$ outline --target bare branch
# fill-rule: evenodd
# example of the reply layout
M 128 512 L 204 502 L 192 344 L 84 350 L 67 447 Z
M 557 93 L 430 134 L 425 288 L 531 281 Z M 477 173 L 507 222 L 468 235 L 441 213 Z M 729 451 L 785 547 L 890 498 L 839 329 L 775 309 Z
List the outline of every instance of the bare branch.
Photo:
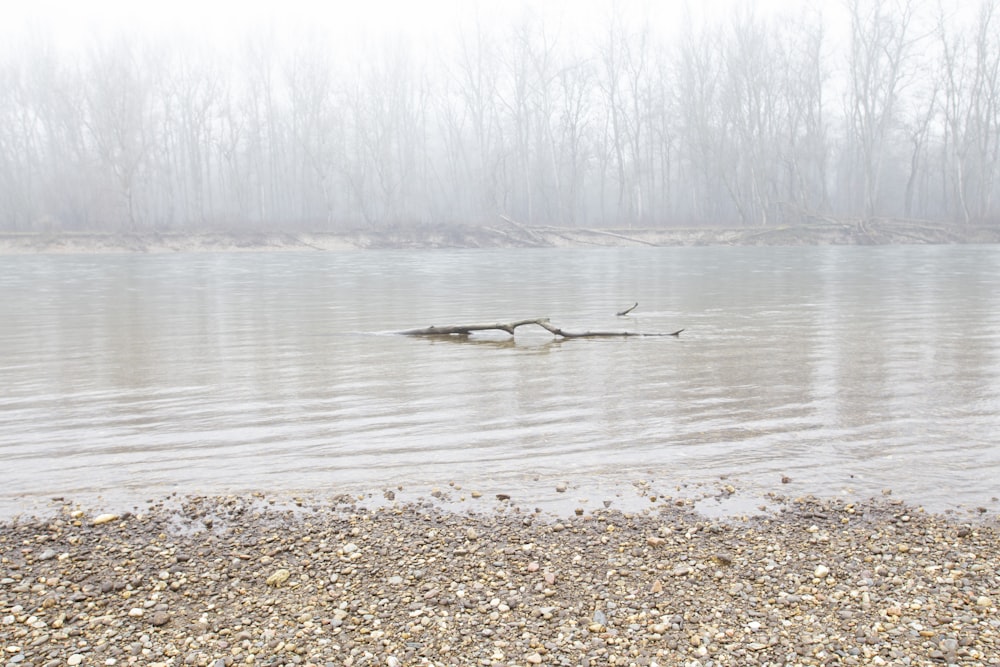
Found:
M 441 336 L 454 335 L 465 336 L 478 331 L 502 331 L 514 336 L 516 328 L 527 325 L 536 325 L 561 338 L 632 337 L 655 337 L 670 336 L 677 337 L 685 329 L 681 329 L 668 333 L 647 333 L 623 331 L 598 331 L 570 332 L 551 324 L 549 318 L 537 318 L 505 323 L 461 325 L 432 326 L 424 328 L 413 329 L 396 332 L 400 335 L 415 336 Z
M 633 310 L 638 306 L 638 302 L 635 302 L 633 305 L 621 311 L 616 313 L 616 316 L 625 316 Z

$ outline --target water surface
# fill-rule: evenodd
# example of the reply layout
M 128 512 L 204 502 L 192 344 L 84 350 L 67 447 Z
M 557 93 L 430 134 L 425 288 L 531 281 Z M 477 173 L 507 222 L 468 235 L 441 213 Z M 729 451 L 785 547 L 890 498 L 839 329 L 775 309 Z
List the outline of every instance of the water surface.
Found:
M 906 247 L 565 249 L 3 257 L 0 263 L 0 457 L 4 472 L 0 509 L 11 512 L 52 496 L 153 497 L 174 491 L 213 493 L 250 490 L 327 492 L 392 485 L 441 485 L 453 479 L 469 487 L 526 491 L 535 481 L 570 480 L 581 495 L 591 480 L 626 484 L 640 478 L 670 486 L 728 476 L 758 488 L 794 492 L 872 494 L 891 487 L 896 495 L 937 508 L 993 503 L 1000 470 L 1000 248 L 989 246 Z M 686 328 L 681 337 L 554 341 L 542 330 L 476 337 L 467 342 L 410 338 L 384 332 L 427 325 L 512 320 L 546 315 L 564 329 L 624 329 L 655 332 Z M 613 314 L 639 300 L 631 317 Z

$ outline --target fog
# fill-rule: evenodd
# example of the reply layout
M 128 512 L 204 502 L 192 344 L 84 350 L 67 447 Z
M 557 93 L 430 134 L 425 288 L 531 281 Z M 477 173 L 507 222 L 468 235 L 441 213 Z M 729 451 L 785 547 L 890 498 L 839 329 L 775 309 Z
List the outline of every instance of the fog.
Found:
M 217 4 L 182 1 L 140 11 L 133 5 L 43 3 L 7 21 L 0 50 L 0 228 L 7 231 L 264 229 L 331 230 L 437 223 L 492 224 L 500 215 L 525 224 L 587 227 L 755 226 L 880 217 L 997 224 L 997 163 L 1000 144 L 1000 19 L 997 0 L 953 4 L 896 0 L 795 3 L 789 10 L 751 3 L 703 2 L 673 9 L 639 3 L 366 3 L 362 12 L 336 2 L 319 17 L 302 4 Z

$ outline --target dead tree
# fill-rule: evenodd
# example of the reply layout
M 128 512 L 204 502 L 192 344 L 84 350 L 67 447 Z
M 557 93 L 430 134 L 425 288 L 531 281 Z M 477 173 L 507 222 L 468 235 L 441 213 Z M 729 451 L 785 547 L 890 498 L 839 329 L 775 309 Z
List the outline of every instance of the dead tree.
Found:
M 466 336 L 479 331 L 502 331 L 513 336 L 517 328 L 527 325 L 536 325 L 561 338 L 636 337 L 655 337 L 670 336 L 677 337 L 685 329 L 681 329 L 668 333 L 647 333 L 624 331 L 595 331 L 573 332 L 562 329 L 550 323 L 549 318 L 536 318 L 504 323 L 438 326 L 434 325 L 429 327 L 399 331 L 398 335 L 415 336 L 440 336 L 453 335 Z

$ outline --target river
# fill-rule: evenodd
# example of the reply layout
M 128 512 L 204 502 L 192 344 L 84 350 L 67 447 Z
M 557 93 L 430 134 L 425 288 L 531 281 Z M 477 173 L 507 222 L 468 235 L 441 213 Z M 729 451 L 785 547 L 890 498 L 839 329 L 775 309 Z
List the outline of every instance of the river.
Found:
M 457 485 L 527 497 L 567 480 L 575 494 L 645 480 L 671 489 L 726 480 L 763 492 L 873 495 L 890 488 L 895 496 L 936 509 L 979 505 L 995 508 L 1000 476 L 1000 246 L 730 247 L 7 256 L 0 265 L 0 459 L 3 465 L 0 512 L 8 514 L 43 504 L 51 497 L 145 499 L 173 493 L 286 492 L 318 493 Z M 566 330 L 617 329 L 646 332 L 686 330 L 678 337 L 555 340 L 541 329 L 449 340 L 402 337 L 388 332 L 420 326 L 505 321 L 544 316 Z M 640 305 L 626 318 L 614 314 L 637 300 Z

